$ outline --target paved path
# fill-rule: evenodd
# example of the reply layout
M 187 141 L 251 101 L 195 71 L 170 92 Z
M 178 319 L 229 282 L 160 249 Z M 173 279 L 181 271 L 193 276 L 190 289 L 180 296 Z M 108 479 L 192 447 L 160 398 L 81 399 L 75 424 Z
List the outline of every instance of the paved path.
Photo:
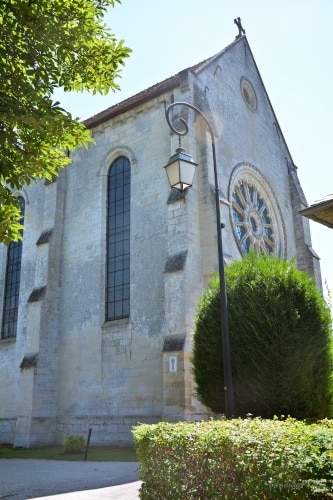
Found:
M 141 483 L 137 479 L 138 463 L 134 462 L 78 462 L 50 460 L 0 459 L 0 500 L 19 500 L 35 499 L 62 500 L 122 500 L 139 499 L 138 491 Z

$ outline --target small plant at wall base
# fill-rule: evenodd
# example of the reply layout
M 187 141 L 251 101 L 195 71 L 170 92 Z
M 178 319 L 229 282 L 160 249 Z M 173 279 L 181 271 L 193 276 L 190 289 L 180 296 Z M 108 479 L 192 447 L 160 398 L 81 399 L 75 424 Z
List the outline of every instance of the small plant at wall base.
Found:
M 235 404 L 235 416 L 245 417 L 248 413 L 270 419 L 275 415 L 290 415 L 299 419 L 318 419 L 332 416 L 333 384 L 332 379 L 333 356 L 331 322 L 331 316 L 326 304 L 310 277 L 296 269 L 293 263 L 268 255 L 261 256 L 251 253 L 241 261 L 236 261 L 225 268 L 228 304 L 232 370 Z M 215 276 L 199 302 L 195 322 L 194 346 L 192 362 L 199 400 L 216 413 L 224 413 L 223 374 L 222 347 L 220 317 L 219 278 Z
M 83 437 L 82 436 L 68 435 L 66 438 L 64 445 L 64 452 L 67 454 L 79 454 L 84 452 L 85 448 L 85 441 Z

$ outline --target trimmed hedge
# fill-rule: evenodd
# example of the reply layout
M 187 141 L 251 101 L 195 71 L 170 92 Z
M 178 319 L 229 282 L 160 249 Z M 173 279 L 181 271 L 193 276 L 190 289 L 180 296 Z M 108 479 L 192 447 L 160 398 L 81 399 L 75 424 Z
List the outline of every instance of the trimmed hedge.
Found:
M 300 420 L 312 418 L 316 420 L 333 417 L 333 351 L 331 321 L 330 313 L 325 302 L 313 281 L 307 274 L 296 269 L 294 263 L 268 255 L 258 255 L 252 252 L 240 261 L 235 261 L 225 268 L 228 305 L 232 371 L 235 405 L 235 416 L 246 417 L 248 413 L 265 418 L 271 418 L 275 415 L 290 415 Z M 193 357 L 193 366 L 198 398 L 202 403 L 216 413 L 225 413 L 220 311 L 219 280 L 217 276 L 210 281 L 210 288 L 206 290 L 199 302 L 195 322 Z
M 333 499 L 333 420 L 326 420 L 311 425 L 290 418 L 284 421 L 256 419 L 221 420 L 196 423 L 183 422 L 175 424 L 163 423 L 148 425 L 144 424 L 133 428 L 137 456 L 140 463 L 139 479 L 143 481 L 140 491 L 140 499 L 165 500 L 204 500 L 208 499 L 249 500 L 261 499 L 268 500 L 282 499 L 313 500 Z

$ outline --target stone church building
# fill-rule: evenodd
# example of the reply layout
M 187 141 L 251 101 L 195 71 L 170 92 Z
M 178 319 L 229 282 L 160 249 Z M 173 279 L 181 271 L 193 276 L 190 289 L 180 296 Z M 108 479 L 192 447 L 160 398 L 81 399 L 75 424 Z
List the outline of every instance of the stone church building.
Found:
M 95 140 L 94 145 L 71 152 L 72 164 L 50 183 L 42 181 L 16 193 L 21 199 L 25 226 L 23 242 L 0 247 L 0 315 L 1 321 L 0 358 L 0 441 L 26 447 L 63 442 L 67 434 L 86 436 L 92 428 L 92 444 L 131 444 L 131 427 L 139 422 L 151 423 L 163 420 L 202 419 L 207 413 L 196 400 L 190 360 L 193 324 L 197 301 L 218 263 L 212 144 L 206 125 L 200 116 L 190 109 L 174 106 L 172 119 L 181 124 L 180 118 L 188 123 L 188 133 L 181 138 L 181 145 L 198 163 L 193 185 L 182 192 L 170 187 L 164 167 L 179 145 L 180 137 L 169 128 L 165 110 L 174 102 L 187 102 L 197 107 L 208 119 L 214 132 L 219 186 L 224 256 L 225 263 L 239 259 L 253 247 L 290 259 L 295 257 L 298 268 L 309 273 L 321 288 L 319 260 L 312 247 L 308 220 L 298 213 L 307 206 L 294 164 L 245 35 L 241 34 L 218 54 L 92 117 L 85 122 Z

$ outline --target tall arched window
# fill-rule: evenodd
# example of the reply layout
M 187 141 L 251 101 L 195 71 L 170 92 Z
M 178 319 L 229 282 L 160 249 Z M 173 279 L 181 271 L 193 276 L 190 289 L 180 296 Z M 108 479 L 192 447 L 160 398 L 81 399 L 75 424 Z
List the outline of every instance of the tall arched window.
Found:
M 6 275 L 4 295 L 3 314 L 1 336 L 3 338 L 9 338 L 16 337 L 17 331 L 18 308 L 19 300 L 20 279 L 21 269 L 22 245 L 22 240 L 10 243 L 8 249 L 7 258 Z M 19 203 L 20 201 L 22 219 L 20 224 L 24 224 L 25 201 L 23 197 L 19 197 Z
M 129 317 L 130 313 L 130 161 L 125 157 L 119 157 L 112 164 L 108 176 L 107 228 L 107 268 L 106 301 L 106 320 L 114 320 Z

